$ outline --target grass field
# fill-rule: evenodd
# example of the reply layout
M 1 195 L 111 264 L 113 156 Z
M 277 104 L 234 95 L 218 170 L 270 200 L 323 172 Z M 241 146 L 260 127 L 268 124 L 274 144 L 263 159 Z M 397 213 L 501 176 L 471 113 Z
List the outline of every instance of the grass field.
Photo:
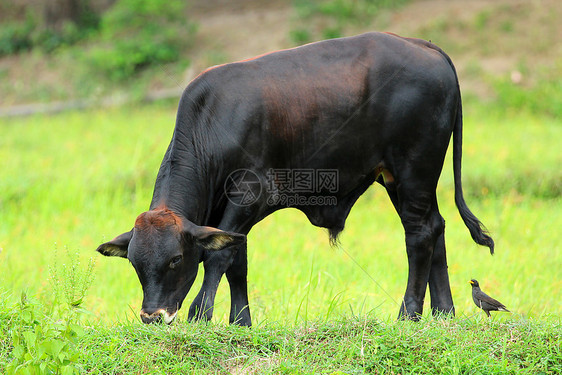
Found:
M 304 363 L 288 360 L 298 350 L 324 350 L 339 352 L 349 338 L 349 355 L 339 368 L 335 359 L 324 367 L 310 359 L 310 370 L 326 368 L 332 371 L 382 370 L 407 365 L 399 357 L 389 357 L 388 349 L 398 344 L 398 337 L 412 336 L 402 349 L 407 352 L 420 345 L 411 360 L 447 347 L 451 354 L 450 373 L 470 368 L 471 354 L 479 351 L 478 342 L 483 340 L 501 353 L 485 360 L 499 372 L 522 368 L 560 371 L 562 235 L 562 181 L 560 143 L 562 128 L 556 119 L 525 114 L 501 116 L 477 106 L 465 110 L 463 181 L 468 204 L 489 229 L 497 244 L 495 256 L 473 243 L 454 206 L 451 157 L 447 157 L 438 192 L 441 211 L 447 223 L 446 236 L 452 290 L 458 318 L 455 322 L 439 323 L 428 319 L 419 325 L 394 322 L 406 284 L 407 266 L 402 226 L 382 188 L 374 185 L 354 206 L 341 239 L 341 248 L 329 248 L 327 232 L 309 224 L 305 216 L 294 210 L 279 211 L 258 224 L 249 235 L 249 293 L 255 329 L 250 332 L 222 326 L 228 321 L 229 296 L 226 285 L 220 285 L 214 320 L 218 326 L 190 325 L 185 322 L 187 308 L 180 310 L 180 323 L 168 329 L 141 327 L 137 317 L 143 294 L 134 270 L 125 260 L 104 258 L 93 251 L 99 244 L 131 228 L 137 215 L 148 208 L 155 176 L 174 127 L 175 105 L 159 104 L 150 106 L 71 112 L 49 117 L 41 116 L 0 120 L 0 286 L 2 330 L 13 337 L 0 352 L 0 373 L 8 360 L 18 355 L 14 311 L 21 308 L 32 319 L 20 327 L 37 327 L 49 319 L 42 314 L 66 316 L 74 325 L 65 327 L 69 343 L 79 343 L 79 369 L 107 374 L 95 353 L 114 350 L 124 356 L 128 355 L 123 346 L 134 342 L 139 352 L 153 353 L 141 342 L 150 336 L 167 355 L 189 348 L 185 368 L 195 371 L 198 357 L 202 366 L 218 355 L 217 367 L 209 367 L 210 371 L 229 372 L 250 368 L 293 373 Z M 498 314 L 489 323 L 471 302 L 469 279 L 478 278 L 483 289 L 503 302 L 514 314 Z M 540 345 L 524 366 L 517 359 L 524 346 L 509 355 L 486 337 L 496 335 L 504 345 Z M 202 338 L 212 336 L 229 345 L 228 356 L 212 346 L 206 349 L 193 332 Z M 83 313 L 70 312 L 58 307 L 54 299 L 80 305 Z M 118 367 L 115 372 L 147 372 L 147 367 Z M 90 258 L 94 262 L 91 287 L 85 293 L 80 290 L 88 284 Z M 380 356 L 382 367 L 369 367 L 366 359 Z M 378 342 L 373 352 L 365 358 L 365 342 Z M 198 282 L 185 301 L 187 305 L 196 294 Z M 23 291 L 32 304 L 19 303 Z M 327 341 L 335 341 L 342 334 L 340 349 Z M 173 337 L 183 337 L 184 344 L 173 344 Z M 439 336 L 451 334 L 450 342 Z

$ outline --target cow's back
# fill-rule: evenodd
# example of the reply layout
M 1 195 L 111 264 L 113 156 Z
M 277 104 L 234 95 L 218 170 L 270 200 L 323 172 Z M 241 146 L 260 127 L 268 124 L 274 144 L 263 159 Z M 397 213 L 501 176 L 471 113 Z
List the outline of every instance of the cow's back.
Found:
M 227 129 L 243 143 L 252 140 L 252 134 L 260 137 L 260 141 L 269 143 L 268 148 L 255 151 L 261 153 L 268 150 L 277 156 L 281 153 L 287 156 L 276 160 L 288 167 L 323 167 L 328 167 L 331 159 L 324 154 L 320 164 L 311 165 L 318 148 L 325 147 L 332 137 L 339 137 L 338 148 L 328 147 L 333 154 L 338 154 L 337 159 L 355 149 L 376 154 L 382 152 L 380 145 L 387 143 L 399 133 L 411 131 L 403 120 L 414 112 L 421 116 L 435 115 L 434 110 L 446 104 L 457 91 L 455 74 L 442 54 L 429 43 L 420 40 L 403 38 L 385 33 L 367 33 L 359 36 L 329 40 L 271 53 L 251 60 L 223 65 L 209 70 L 196 79 L 185 92 L 199 93 L 203 86 L 206 98 L 188 99 L 186 104 L 201 116 L 213 116 L 212 121 L 223 129 Z M 213 110 L 194 108 L 192 103 L 204 103 Z M 346 139 L 351 139 L 355 147 L 349 148 Z

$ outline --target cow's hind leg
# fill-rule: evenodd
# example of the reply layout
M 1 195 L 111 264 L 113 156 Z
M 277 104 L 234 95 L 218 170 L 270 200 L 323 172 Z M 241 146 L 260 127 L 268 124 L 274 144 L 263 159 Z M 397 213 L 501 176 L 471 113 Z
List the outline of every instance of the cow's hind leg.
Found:
M 400 216 L 405 232 L 409 269 L 407 286 L 403 302 L 400 309 L 399 317 L 418 320 L 423 312 L 423 305 L 431 268 L 434 249 L 438 238 L 443 234 L 444 222 L 438 210 L 435 193 L 420 192 L 414 185 L 412 189 L 399 189 L 398 196 L 403 197 L 400 201 Z
M 429 278 L 429 284 L 431 301 L 432 315 L 437 316 L 450 315 L 454 316 L 455 312 L 452 297 L 449 280 L 446 256 L 444 232 L 438 237 L 433 253 L 431 268 Z
M 441 315 L 450 313 L 454 315 L 454 310 L 447 269 L 447 265 L 445 249 L 444 232 L 437 238 L 431 258 L 429 281 L 432 311 L 434 315 Z M 383 180 L 382 177 L 377 181 L 385 187 L 390 199 L 399 215 L 401 206 L 399 200 L 398 193 L 396 189 L 396 185 L 394 181 Z M 406 316 L 402 310 L 400 317 Z M 437 204 L 435 200 L 435 207 L 437 210 Z M 405 308 L 404 303 L 401 308 Z
M 385 187 L 392 202 L 402 222 L 405 232 L 407 253 L 409 266 L 408 282 L 404 298 L 400 309 L 399 318 L 419 319 L 423 311 L 423 305 L 428 282 L 433 264 L 433 257 L 438 239 L 443 236 L 444 222 L 438 210 L 435 190 L 438 174 L 432 178 L 431 173 L 423 173 L 420 168 L 414 169 L 403 167 L 395 169 L 401 171 L 400 175 L 378 180 Z

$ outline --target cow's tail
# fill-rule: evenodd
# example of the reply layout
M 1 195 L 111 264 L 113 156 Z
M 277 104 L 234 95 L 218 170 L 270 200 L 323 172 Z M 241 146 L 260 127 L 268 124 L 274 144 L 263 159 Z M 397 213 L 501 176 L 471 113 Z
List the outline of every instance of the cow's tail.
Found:
M 479 245 L 486 246 L 490 249 L 492 255 L 494 252 L 494 242 L 485 227 L 471 211 L 468 207 L 464 199 L 462 185 L 461 173 L 462 147 L 462 130 L 463 126 L 462 107 L 462 103 L 457 73 L 453 63 L 447 54 L 439 47 L 429 42 L 425 42 L 427 46 L 440 52 L 449 64 L 452 70 L 455 75 L 458 95 L 458 99 L 457 110 L 453 132 L 453 166 L 455 193 L 455 202 L 460 214 L 474 241 Z
M 462 113 L 462 103 L 460 95 L 460 89 L 457 77 L 458 100 L 458 104 L 453 133 L 453 166 L 455 193 L 455 202 L 461 216 L 465 224 L 469 230 L 474 241 L 480 245 L 489 247 L 491 254 L 494 254 L 494 242 L 485 227 L 471 211 L 468 207 L 464 199 L 462 185 L 461 173 L 462 145 L 462 130 L 463 126 Z M 446 56 L 456 76 L 456 71 L 450 59 L 443 51 L 442 53 Z

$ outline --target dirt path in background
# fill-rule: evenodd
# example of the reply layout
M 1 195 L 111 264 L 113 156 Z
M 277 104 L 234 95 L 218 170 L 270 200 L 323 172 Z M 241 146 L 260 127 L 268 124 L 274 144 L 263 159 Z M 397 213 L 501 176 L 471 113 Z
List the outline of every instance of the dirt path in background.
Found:
M 545 33 L 552 35 L 562 35 L 562 28 L 551 24 L 560 24 L 558 15 L 562 15 L 562 3 L 558 0 L 416 0 L 397 10 L 388 11 L 367 26 L 351 26 L 346 28 L 346 33 L 355 34 L 371 30 L 388 31 L 407 36 L 417 36 L 423 28 L 433 27 L 440 22 L 474 22 L 475 18 L 484 12 L 502 7 L 512 12 L 520 8 L 527 12 L 525 22 L 529 26 L 525 29 L 526 38 L 521 38 L 521 45 L 509 53 L 493 50 L 486 57 L 471 50 L 451 55 L 462 79 L 463 88 L 486 96 L 486 88 L 481 81 L 483 73 L 498 74 L 509 73 L 523 59 L 529 59 L 538 64 L 556 63 L 562 53 L 560 45 L 547 46 L 543 52 L 531 57 L 526 56 L 526 48 L 532 43 L 541 43 Z M 289 34 L 296 26 L 294 9 L 290 1 L 274 0 L 270 1 L 260 0 L 194 0 L 189 10 L 188 18 L 198 24 L 198 34 L 190 55 L 191 65 L 181 76 L 171 76 L 164 84 L 158 83 L 152 88 L 170 87 L 170 89 L 151 91 L 146 99 L 174 96 L 194 77 L 209 66 L 224 62 L 240 60 L 267 52 L 292 46 Z M 0 93 L 0 115 L 6 112 L 6 105 L 22 103 L 20 87 L 29 94 L 33 90 L 43 90 L 51 93 L 46 98 L 75 97 L 77 83 L 69 81 L 68 72 L 56 63 L 56 55 L 49 61 L 35 61 L 24 54 L 0 59 L 0 75 L 5 85 L 12 87 L 9 94 Z M 445 30 L 450 39 L 462 41 L 469 40 L 473 36 L 457 31 L 451 33 Z M 464 74 L 465 67 L 476 64 L 481 71 L 476 74 Z M 72 105 L 80 107 L 96 105 L 91 101 L 74 100 Z M 519 43 L 519 34 L 509 36 L 511 43 Z M 57 110 L 64 110 L 66 103 L 53 103 Z M 35 109 L 34 105 L 24 107 L 24 113 L 32 113 Z M 111 105 L 112 99 L 102 99 L 95 102 Z M 493 34 L 492 39 L 498 37 L 498 47 L 507 41 Z M 40 110 L 50 112 L 49 106 L 42 105 Z M 127 102 L 127 97 L 119 97 L 118 103 Z M 520 28 L 521 16 L 514 21 Z M 552 19 L 558 20 L 545 26 Z M 489 27 L 498 27 L 492 22 Z

